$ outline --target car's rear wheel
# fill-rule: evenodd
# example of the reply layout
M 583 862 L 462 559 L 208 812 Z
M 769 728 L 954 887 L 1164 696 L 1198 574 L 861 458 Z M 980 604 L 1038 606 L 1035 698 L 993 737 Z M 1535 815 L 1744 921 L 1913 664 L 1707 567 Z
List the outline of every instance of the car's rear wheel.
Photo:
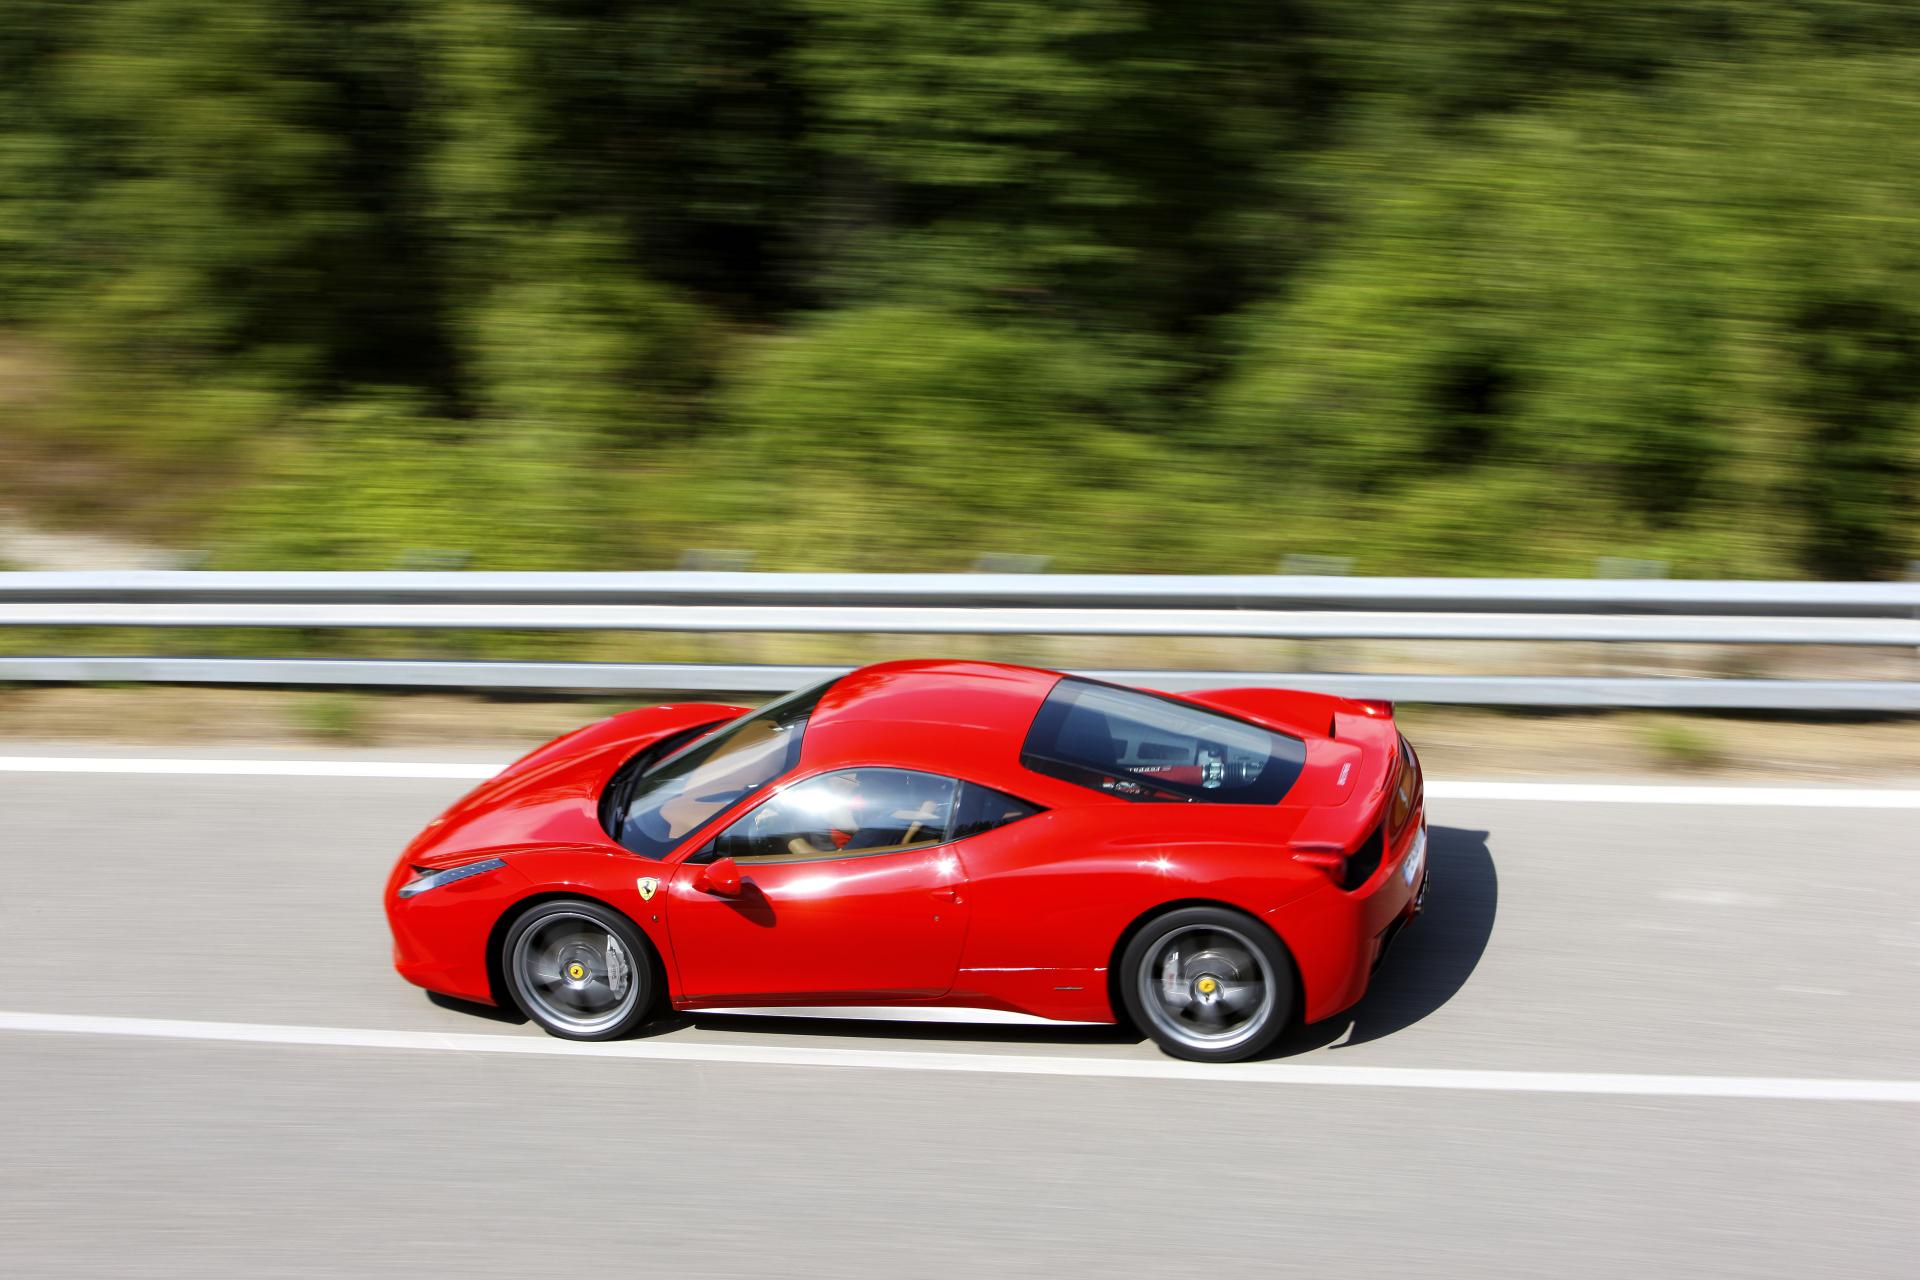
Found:
M 559 899 L 538 904 L 516 919 L 502 943 L 502 971 L 510 994 L 523 1013 L 553 1035 L 574 1040 L 609 1040 L 631 1032 L 649 1018 L 655 1000 L 654 957 L 650 946 L 632 923 L 608 907 L 583 899 Z
M 1272 932 L 1248 916 L 1225 908 L 1197 907 L 1177 910 L 1152 920 L 1132 938 L 1122 954 L 1119 977 L 1123 1003 L 1136 1025 L 1172 1056 L 1201 1061 L 1230 1062 L 1252 1057 L 1271 1045 L 1292 1016 L 1294 983 L 1291 959 Z

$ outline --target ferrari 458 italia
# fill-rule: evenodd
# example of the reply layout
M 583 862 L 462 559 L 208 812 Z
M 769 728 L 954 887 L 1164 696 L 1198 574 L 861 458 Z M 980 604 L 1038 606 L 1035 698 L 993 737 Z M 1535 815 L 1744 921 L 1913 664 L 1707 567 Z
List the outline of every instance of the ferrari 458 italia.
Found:
M 753 709 L 705 703 L 661 705 L 619 714 L 540 747 L 454 804 L 403 851 L 385 891 L 397 970 L 412 983 L 463 1000 L 514 1006 L 553 1035 L 586 1041 L 620 1037 L 669 1010 L 983 1010 L 1067 1022 L 1129 1022 L 1177 1057 L 1227 1062 L 1259 1054 L 1291 1021 L 1320 1021 L 1356 1003 L 1395 934 L 1419 913 L 1426 889 L 1426 827 L 1420 765 L 1385 704 L 1258 687 L 1170 695 L 1005 664 L 921 660 L 866 667 Z

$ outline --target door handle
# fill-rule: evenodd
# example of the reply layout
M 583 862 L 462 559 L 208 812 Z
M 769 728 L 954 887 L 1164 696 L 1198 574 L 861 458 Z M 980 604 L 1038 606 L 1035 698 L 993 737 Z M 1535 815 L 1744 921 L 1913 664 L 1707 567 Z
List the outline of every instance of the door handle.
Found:
M 962 901 L 959 891 L 952 887 L 942 887 L 931 890 L 932 896 L 937 900 L 957 905 Z

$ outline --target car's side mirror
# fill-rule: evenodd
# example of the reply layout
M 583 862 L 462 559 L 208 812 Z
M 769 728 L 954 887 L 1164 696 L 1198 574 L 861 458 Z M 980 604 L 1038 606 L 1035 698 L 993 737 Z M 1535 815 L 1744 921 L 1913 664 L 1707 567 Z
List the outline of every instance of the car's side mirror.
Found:
M 695 888 L 700 891 L 728 898 L 738 897 L 741 892 L 741 876 L 737 865 L 731 857 L 723 857 L 701 867 L 696 873 L 693 883 Z

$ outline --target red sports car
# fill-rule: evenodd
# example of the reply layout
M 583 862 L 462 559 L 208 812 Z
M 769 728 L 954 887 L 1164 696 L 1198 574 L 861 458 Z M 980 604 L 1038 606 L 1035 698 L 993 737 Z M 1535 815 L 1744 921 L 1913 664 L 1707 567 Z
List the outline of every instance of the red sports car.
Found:
M 416 985 L 469 1001 L 513 1004 L 555 1036 L 612 1039 L 671 1009 L 982 1010 L 1068 1022 L 1131 1022 L 1172 1055 L 1225 1062 L 1258 1054 L 1294 1019 L 1323 1020 L 1356 1002 L 1395 934 L 1419 913 L 1426 887 L 1426 836 L 1420 764 L 1384 704 L 1257 687 L 1168 695 L 1010 665 L 920 660 L 870 666 L 751 710 L 716 704 L 668 704 L 620 714 L 540 747 L 453 805 L 406 848 L 386 888 L 397 970 Z

